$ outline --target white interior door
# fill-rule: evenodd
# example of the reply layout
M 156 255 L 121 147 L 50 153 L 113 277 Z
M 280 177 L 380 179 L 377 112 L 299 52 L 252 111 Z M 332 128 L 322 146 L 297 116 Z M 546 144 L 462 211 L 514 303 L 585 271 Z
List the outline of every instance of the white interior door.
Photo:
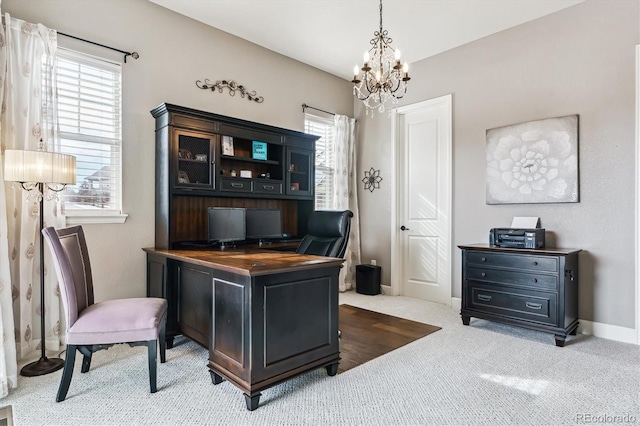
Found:
M 451 94 L 443 97 L 396 109 L 394 117 L 394 132 L 396 139 L 396 210 L 393 234 L 394 255 L 392 276 L 398 278 L 396 293 L 406 296 L 451 305 L 451 227 L 452 121 Z

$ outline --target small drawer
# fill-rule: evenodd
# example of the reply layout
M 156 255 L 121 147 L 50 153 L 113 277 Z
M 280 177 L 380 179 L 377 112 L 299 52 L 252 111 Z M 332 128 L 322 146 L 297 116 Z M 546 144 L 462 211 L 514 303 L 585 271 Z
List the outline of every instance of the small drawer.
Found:
M 175 126 L 207 131 L 210 132 L 215 132 L 217 129 L 217 123 L 211 121 L 199 119 L 193 117 L 185 116 L 178 114 L 172 114 L 172 124 Z
M 466 272 L 466 278 L 472 280 L 498 283 L 510 286 L 516 286 L 535 289 L 541 289 L 553 291 L 557 291 L 559 282 L 557 275 L 531 274 L 532 273 L 510 271 L 497 269 L 469 267 Z
M 478 265 L 494 267 L 501 267 L 515 269 L 524 269 L 533 271 L 552 272 L 558 272 L 558 261 L 557 257 L 549 256 L 541 256 L 518 254 L 496 253 L 477 251 L 467 251 L 467 263 L 470 265 Z
M 222 178 L 221 183 L 221 190 L 224 191 L 247 192 L 252 192 L 252 181 L 248 179 L 228 178 Z
M 283 186 L 282 182 L 276 181 L 254 180 L 253 185 L 253 192 L 257 193 L 272 194 L 283 194 Z
M 471 283 L 468 289 L 468 308 L 480 310 L 484 312 L 497 314 L 513 318 L 522 319 L 548 324 L 557 324 L 557 295 L 552 293 L 511 291 L 507 288 L 503 289 L 487 286 L 477 283 Z

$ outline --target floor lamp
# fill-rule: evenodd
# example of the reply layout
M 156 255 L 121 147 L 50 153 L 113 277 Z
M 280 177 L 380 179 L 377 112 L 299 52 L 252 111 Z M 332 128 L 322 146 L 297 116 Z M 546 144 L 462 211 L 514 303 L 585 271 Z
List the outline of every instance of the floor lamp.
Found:
M 44 375 L 58 370 L 63 367 L 64 360 L 57 358 L 46 358 L 45 305 L 44 249 L 44 242 L 42 232 L 44 221 L 43 203 L 45 198 L 49 199 L 45 194 L 46 190 L 57 192 L 62 191 L 66 185 L 76 183 L 76 160 L 74 156 L 45 151 L 42 147 L 42 141 L 39 151 L 17 150 L 5 150 L 4 181 L 10 181 L 19 182 L 24 190 L 30 191 L 37 190 L 36 196 L 39 202 L 40 272 L 41 320 L 41 356 L 39 360 L 26 365 L 21 369 L 20 374 L 27 377 Z

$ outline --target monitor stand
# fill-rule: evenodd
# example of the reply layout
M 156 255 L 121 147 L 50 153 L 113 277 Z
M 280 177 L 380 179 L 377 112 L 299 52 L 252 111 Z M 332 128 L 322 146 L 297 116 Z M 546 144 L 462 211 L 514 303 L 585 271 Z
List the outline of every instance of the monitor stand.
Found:
M 221 249 L 219 250 L 225 250 L 229 249 L 236 248 L 236 244 L 233 242 L 220 242 L 219 248 Z

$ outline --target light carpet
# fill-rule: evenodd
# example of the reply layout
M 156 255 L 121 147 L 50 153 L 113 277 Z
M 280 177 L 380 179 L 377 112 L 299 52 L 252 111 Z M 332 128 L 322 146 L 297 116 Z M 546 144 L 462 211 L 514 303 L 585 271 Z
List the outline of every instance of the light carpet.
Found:
M 0 402 L 0 406 L 12 404 L 15 425 L 338 425 L 511 425 L 515 424 L 548 425 L 586 423 L 584 419 L 612 418 L 616 416 L 634 416 L 635 422 L 640 422 L 640 352 L 638 346 L 581 335 L 569 337 L 564 348 L 555 347 L 551 335 L 474 319 L 470 326 L 462 326 L 458 312 L 448 307 L 404 297 L 359 295 L 353 291 L 340 294 L 340 302 L 442 327 L 441 330 L 334 377 L 328 377 L 324 369 L 319 369 L 264 391 L 257 411 L 247 411 L 242 393 L 228 382 L 213 386 L 207 368 L 208 351 L 185 339 L 168 351 L 167 362 L 158 367 L 158 393 L 149 394 L 146 348 L 121 345 L 94 354 L 90 373 L 80 374 L 80 356 L 66 401 L 57 404 L 54 399 L 62 371 L 40 377 L 19 379 L 19 386 Z

